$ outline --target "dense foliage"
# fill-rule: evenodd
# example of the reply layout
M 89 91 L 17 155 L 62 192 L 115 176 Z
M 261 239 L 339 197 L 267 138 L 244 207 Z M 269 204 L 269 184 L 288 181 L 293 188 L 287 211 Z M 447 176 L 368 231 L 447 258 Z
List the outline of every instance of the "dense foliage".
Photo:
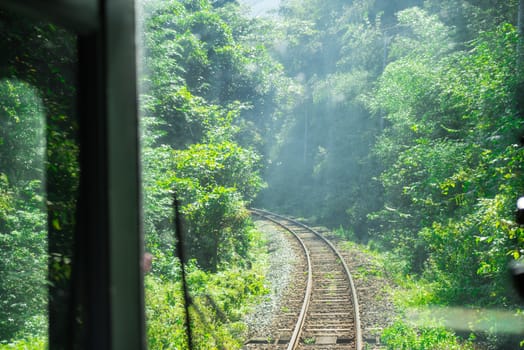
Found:
M 392 7 L 381 1 L 354 1 L 350 3 L 307 1 L 301 2 L 285 1 L 281 9 L 288 46 L 287 51 L 275 53 L 303 86 L 303 98 L 296 105 L 282 143 L 276 146 L 271 164 L 266 173 L 269 185 L 260 202 L 294 214 L 313 217 L 332 226 L 343 225 L 363 241 L 371 241 L 398 254 L 406 263 L 406 272 L 423 273 L 442 280 L 442 292 L 446 302 L 461 302 L 475 295 L 492 298 L 494 304 L 503 302 L 504 272 L 509 255 L 519 257 L 522 231 L 512 221 L 514 204 L 524 185 L 520 177 L 522 154 L 519 138 L 522 130 L 521 107 L 517 102 L 522 76 L 518 61 L 517 2 L 503 2 L 486 5 L 461 1 L 403 3 Z M 300 54 L 299 50 L 309 50 L 308 55 Z
M 440 57 L 423 53 L 400 58 L 388 66 L 381 79 L 373 103 L 384 112 L 389 123 L 375 149 L 387 167 L 381 175 L 381 181 L 384 187 L 384 202 L 389 207 L 376 215 L 390 225 L 384 241 L 394 235 L 397 243 L 390 248 L 402 250 L 411 259 L 411 269 L 443 272 L 437 278 L 443 278 L 448 300 L 464 301 L 473 295 L 484 296 L 495 295 L 498 301 L 504 287 L 503 278 L 508 253 L 520 256 L 519 237 L 522 231 L 511 224 L 515 201 L 523 184 L 519 176 L 523 153 L 517 137 L 523 125 L 514 99 L 519 76 L 516 72 L 516 37 L 514 28 L 507 24 L 481 36 L 471 44 L 472 50 L 466 53 L 461 51 Z M 440 38 L 437 44 L 447 43 Z M 419 13 L 415 18 L 425 18 Z M 398 219 L 401 213 L 406 217 Z
M 181 0 L 143 0 L 139 13 L 143 69 L 141 77 L 142 152 L 145 244 L 154 257 L 152 270 L 146 278 L 148 337 L 151 348 L 185 348 L 186 342 L 181 273 L 187 271 L 194 341 L 198 348 L 239 348 L 245 330 L 240 320 L 245 307 L 266 291 L 256 251 L 263 256 L 246 207 L 253 203 L 286 213 L 311 218 L 385 252 L 399 273 L 432 286 L 421 304 L 513 307 L 517 302 L 506 281 L 507 263 L 523 255 L 524 231 L 513 220 L 514 203 L 524 190 L 523 165 L 522 45 L 517 24 L 519 1 L 413 0 L 400 2 L 384 0 L 284 0 L 276 17 L 248 18 L 236 1 Z M 14 29 L 0 39 L 0 247 L 0 341 L 41 344 L 46 325 L 45 278 L 51 281 L 51 290 L 67 283 L 78 176 L 76 136 L 77 127 L 72 111 L 74 103 L 74 40 L 65 32 L 49 24 L 28 24 L 13 16 L 1 14 L 2 25 Z M 453 336 L 442 328 L 414 330 L 399 321 L 383 334 L 390 348 L 460 347 Z M 183 232 L 175 232 L 174 198 L 179 201 Z M 179 243 L 184 247 L 184 262 L 176 256 Z
M 141 102 L 143 127 L 144 213 L 146 249 L 154 255 L 153 270 L 146 280 L 146 304 L 149 344 L 151 348 L 185 348 L 187 344 L 181 274 L 181 268 L 187 273 L 193 346 L 200 349 L 239 348 L 246 328 L 240 321 L 246 306 L 266 291 L 262 277 L 262 268 L 252 252 L 259 246 L 246 209 L 263 185 L 260 175 L 261 155 L 266 143 L 261 136 L 267 134 L 278 113 L 277 105 L 285 79 L 278 64 L 270 57 L 264 47 L 253 43 L 250 38 L 255 34 L 256 20 L 251 23 L 240 15 L 240 8 L 234 4 L 217 6 L 205 1 L 150 1 L 144 3 L 143 14 L 145 71 L 143 76 Z M 173 205 L 175 198 L 180 205 L 181 233 L 175 230 Z M 177 244 L 183 248 L 184 261 L 176 256 Z M 177 242 L 177 233 L 183 239 Z
M 397 2 L 356 0 L 349 2 L 291 1 L 284 1 L 280 11 L 287 50 L 276 50 L 274 55 L 282 60 L 287 72 L 302 86 L 303 95 L 289 115 L 280 142 L 272 150 L 265 176 L 268 186 L 259 198 L 261 204 L 295 215 L 309 217 L 332 227 L 342 226 L 346 235 L 386 251 L 402 276 L 411 275 L 431 284 L 430 296 L 425 302 L 447 305 L 517 307 L 518 301 L 508 285 L 507 264 L 523 254 L 523 230 L 514 221 L 515 202 L 524 190 L 522 175 L 522 66 L 517 21 L 519 6 L 518 1 L 423 1 Z M 402 345 L 391 335 L 402 331 L 399 326 L 388 334 L 393 349 Z
M 2 248 L 0 252 L 0 293 L 2 300 L 0 311 L 3 316 L 0 322 L 0 339 L 8 339 L 18 332 L 26 332 L 42 333 L 46 322 L 45 317 L 46 295 L 45 282 L 47 270 L 46 265 L 47 247 L 46 243 L 47 229 L 47 218 L 43 202 L 44 194 L 43 188 L 44 172 L 44 118 L 42 104 L 37 94 L 31 86 L 17 81 L 5 80 L 0 85 L 0 106 L 2 113 L 2 153 L 12 155 L 3 159 L 5 172 L 0 173 L 0 244 Z

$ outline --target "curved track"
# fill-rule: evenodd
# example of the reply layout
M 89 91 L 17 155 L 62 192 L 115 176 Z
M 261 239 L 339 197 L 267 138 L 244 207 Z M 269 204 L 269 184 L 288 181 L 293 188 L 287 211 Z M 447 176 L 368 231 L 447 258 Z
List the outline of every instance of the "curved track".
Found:
M 245 349 L 353 349 L 362 350 L 362 339 L 357 296 L 352 277 L 344 260 L 333 245 L 319 233 L 299 222 L 259 209 L 252 209 L 252 213 L 271 221 L 293 234 L 300 243 L 305 256 L 301 274 L 297 278 L 294 295 L 294 300 L 288 301 L 289 305 L 283 305 L 287 312 L 279 317 L 277 334 L 271 335 L 265 340 L 251 341 L 246 344 Z

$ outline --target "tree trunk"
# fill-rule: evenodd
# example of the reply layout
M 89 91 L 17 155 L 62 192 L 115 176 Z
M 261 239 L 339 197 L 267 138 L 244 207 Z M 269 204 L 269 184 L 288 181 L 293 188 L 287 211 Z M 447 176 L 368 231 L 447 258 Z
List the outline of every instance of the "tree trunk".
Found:
M 522 67 L 522 60 L 523 56 L 522 53 L 524 29 L 524 0 L 519 0 L 518 15 L 518 21 L 517 25 L 519 37 L 518 41 L 517 54 L 517 71 L 520 72 Z

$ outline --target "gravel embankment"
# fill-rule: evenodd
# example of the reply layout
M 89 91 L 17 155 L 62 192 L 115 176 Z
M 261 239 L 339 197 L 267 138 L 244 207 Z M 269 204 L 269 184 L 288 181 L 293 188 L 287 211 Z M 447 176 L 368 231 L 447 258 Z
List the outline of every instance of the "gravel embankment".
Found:
M 269 256 L 269 266 L 266 276 L 266 286 L 270 291 L 263 302 L 256 306 L 252 313 L 246 316 L 244 320 L 249 329 L 248 338 L 264 337 L 272 334 L 272 323 L 274 315 L 277 315 L 281 307 L 281 302 L 284 292 L 290 281 L 295 262 L 297 257 L 288 236 L 281 230 L 275 226 L 265 221 L 259 220 L 255 220 L 256 227 L 263 233 L 263 238 L 267 241 Z

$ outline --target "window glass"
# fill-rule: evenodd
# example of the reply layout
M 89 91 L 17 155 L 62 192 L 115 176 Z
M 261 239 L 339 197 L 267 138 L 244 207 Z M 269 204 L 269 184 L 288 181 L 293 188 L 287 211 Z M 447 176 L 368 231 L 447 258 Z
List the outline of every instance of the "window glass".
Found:
M 166 347 L 239 348 L 250 339 L 276 339 L 267 327 L 288 308 L 279 298 L 280 284 L 291 285 L 295 252 L 280 260 L 290 281 L 276 278 L 270 273 L 279 253 L 274 232 L 254 224 L 247 209 L 255 205 L 323 227 L 342 252 L 355 275 L 367 345 L 373 347 L 377 341 L 391 348 L 517 348 L 522 340 L 522 301 L 515 291 L 508 271 L 524 254 L 524 229 L 515 214 L 517 198 L 524 193 L 522 128 L 523 120 L 522 0 L 477 2 L 457 0 L 355 1 L 145 0 L 139 2 L 142 74 L 140 84 L 145 245 L 148 265 L 145 278 L 148 343 L 151 349 Z M 276 305 L 262 316 L 253 312 L 269 299 Z M 317 338 L 307 336 L 302 342 L 313 345 Z
M 49 320 L 64 320 L 68 300 L 77 186 L 78 180 L 78 148 L 76 138 L 77 124 L 74 118 L 76 50 L 75 36 L 50 23 L 32 21 L 5 11 L 0 11 L 0 26 L 2 33 L 0 40 L 0 312 L 0 347 L 47 348 Z
M 2 118 L 1 141 L 2 160 L 1 189 L 2 216 L 1 221 L 1 236 L 2 243 L 0 296 L 2 294 L 2 320 L 0 325 L 2 342 L 16 339 L 18 334 L 25 334 L 39 338 L 45 336 L 47 324 L 47 214 L 45 208 L 45 176 L 44 167 L 45 145 L 45 116 L 42 101 L 36 89 L 27 83 L 12 79 L 0 80 L 0 98 Z

